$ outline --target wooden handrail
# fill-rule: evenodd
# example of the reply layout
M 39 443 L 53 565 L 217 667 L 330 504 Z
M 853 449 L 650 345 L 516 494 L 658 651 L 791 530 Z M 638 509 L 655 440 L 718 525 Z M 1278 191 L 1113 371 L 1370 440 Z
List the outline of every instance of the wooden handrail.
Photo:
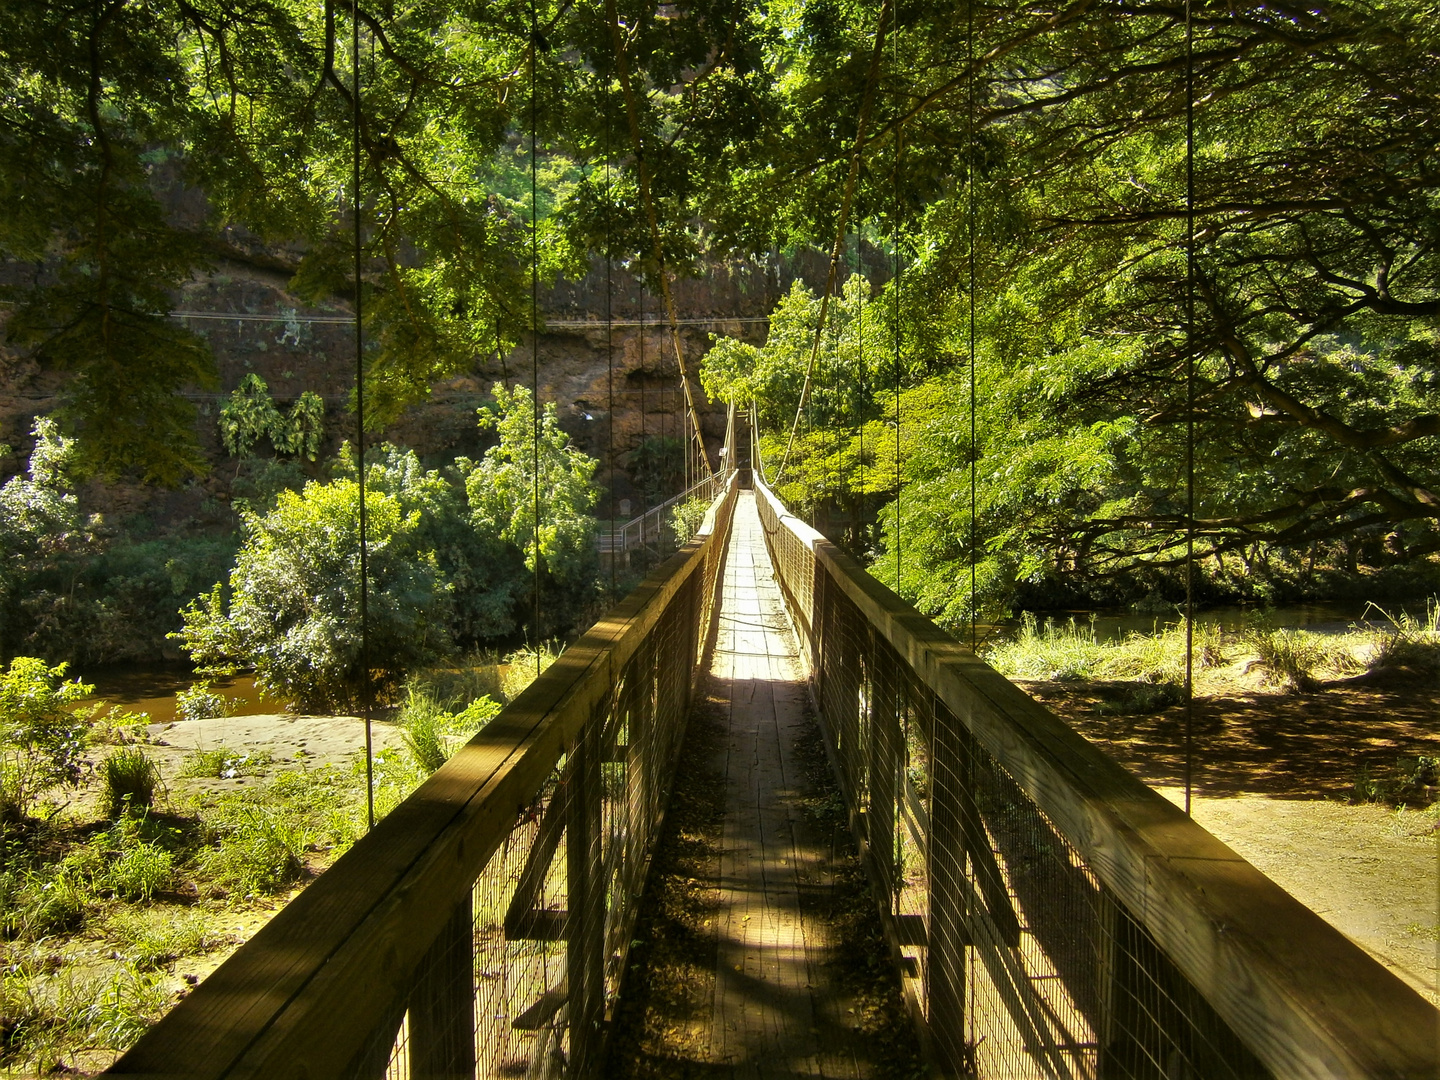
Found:
M 342 1076 L 371 1038 L 404 1003 L 426 952 L 563 753 L 571 751 L 587 722 L 608 705 L 619 674 L 679 592 L 727 541 L 736 488 L 733 476 L 695 538 L 653 571 L 639 587 L 601 619 L 473 739 L 213 973 L 106 1072 L 114 1076 L 266 1078 Z
M 1277 1079 L 1349 1077 L 1432 1079 L 1440 1075 L 1440 1012 L 1386 968 L 1077 732 L 978 658 L 783 506 L 758 480 L 754 486 L 771 519 L 814 557 L 815 572 L 840 589 L 917 676 L 1011 776 L 1184 975 Z M 815 638 L 813 606 L 794 620 L 815 667 L 823 644 Z M 813 605 L 814 580 L 784 582 L 787 600 L 798 606 Z

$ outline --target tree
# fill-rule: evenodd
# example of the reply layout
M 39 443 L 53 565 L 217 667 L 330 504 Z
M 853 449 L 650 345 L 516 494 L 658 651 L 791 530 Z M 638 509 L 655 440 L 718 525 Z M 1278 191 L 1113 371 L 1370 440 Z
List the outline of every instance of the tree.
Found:
M 381 492 L 396 499 L 404 514 L 419 514 L 415 538 L 416 550 L 432 552 L 441 578 L 450 589 L 449 633 L 457 647 L 476 645 L 508 637 L 515 631 L 515 604 L 528 595 L 530 586 L 520 551 L 494 531 L 475 527 L 465 485 L 472 464 L 464 460 L 444 470 L 426 470 L 414 452 L 383 444 L 367 451 L 366 477 L 367 491 Z M 353 453 L 348 445 L 342 449 L 335 475 L 349 479 L 355 475 Z
M 531 72 L 539 82 L 547 125 L 563 121 L 569 63 L 530 39 L 528 9 L 512 3 L 466 7 L 426 0 L 354 8 L 361 35 L 361 202 L 350 178 L 355 102 L 348 8 L 276 0 L 47 3 L 19 0 L 0 7 L 0 252 L 18 272 L 8 273 L 3 298 L 14 305 L 4 329 L 10 341 L 28 346 L 44 367 L 70 372 L 64 411 L 86 468 L 108 475 L 136 468 L 148 479 L 172 483 L 204 469 L 193 433 L 194 409 L 180 391 L 214 384 L 213 362 L 203 341 L 167 318 L 177 288 L 222 256 L 291 270 L 294 290 L 315 301 L 352 295 L 352 223 L 361 216 L 373 419 L 380 421 L 495 346 L 496 323 L 511 343 L 520 334 L 529 234 L 521 203 L 496 197 L 516 168 L 511 123 L 529 112 Z M 547 278 L 575 257 L 552 221 L 541 249 Z M 546 25 L 566 16 L 546 9 Z
M 853 219 L 882 231 L 902 272 L 879 306 L 900 314 L 901 409 L 887 417 L 905 490 L 886 518 L 876 571 L 945 618 L 968 619 L 971 564 L 988 609 L 1060 584 L 1112 596 L 1174 591 L 1184 550 L 1186 425 L 1193 420 L 1198 441 L 1196 526 L 1202 571 L 1219 589 L 1240 587 L 1226 566 L 1297 565 L 1297 553 L 1369 551 L 1372 561 L 1420 560 L 1440 548 L 1435 440 L 1440 434 L 1440 342 L 1437 338 L 1435 115 L 1440 96 L 1435 21 L 1427 4 L 1409 3 L 1294 9 L 1268 5 L 1195 7 L 1195 293 L 1187 298 L 1186 92 L 1183 12 L 1161 5 L 960 8 L 944 3 L 903 4 L 887 26 L 871 126 L 863 133 Z M 843 166 L 853 145 L 879 5 L 807 4 L 773 54 L 780 103 L 768 135 L 731 160 L 751 191 L 736 202 L 777 241 L 833 235 Z M 825 469 L 795 471 L 815 496 L 858 450 L 858 436 L 825 452 Z M 970 515 L 971 464 L 976 468 L 976 516 Z M 1194 360 L 1194 408 L 1186 391 Z
M 35 441 L 26 475 L 13 477 L 0 487 L 0 611 L 4 616 L 0 638 L 0 654 L 16 647 L 17 639 L 13 638 L 23 624 L 16 607 L 23 600 L 35 578 L 71 550 L 87 546 L 89 540 L 69 476 L 74 464 L 75 442 L 60 435 L 53 418 L 37 418 L 32 429 Z
M 442 578 L 434 552 L 421 546 L 422 513 L 382 490 L 366 491 L 368 581 L 368 672 L 363 661 L 359 590 L 358 483 L 348 478 L 325 483 L 309 482 L 302 492 L 283 491 L 268 514 L 244 513 L 244 541 L 229 579 L 228 599 L 220 583 L 185 608 L 183 628 L 175 635 L 203 673 L 233 672 L 237 666 L 253 667 L 261 690 L 310 710 L 344 709 L 364 703 L 367 689 L 383 702 L 395 693 L 408 669 L 433 662 L 450 651 L 451 589 Z
M 560 428 L 554 403 L 546 403 L 538 416 L 529 389 L 518 385 L 512 392 L 500 383 L 494 384 L 495 410 L 480 409 L 479 427 L 496 431 L 500 440 L 477 465 L 461 461 L 474 529 L 483 535 L 496 537 L 521 550 L 525 569 L 540 580 L 541 637 L 572 621 L 592 598 L 597 564 L 593 510 L 598 494 L 591 480 L 599 463 L 570 445 L 569 436 Z

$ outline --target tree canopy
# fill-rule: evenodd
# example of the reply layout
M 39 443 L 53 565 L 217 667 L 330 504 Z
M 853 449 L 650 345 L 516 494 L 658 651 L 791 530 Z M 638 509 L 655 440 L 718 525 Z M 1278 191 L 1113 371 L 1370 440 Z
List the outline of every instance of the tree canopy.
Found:
M 353 214 L 361 216 L 371 381 L 381 421 L 430 386 L 527 328 L 531 250 L 547 278 L 604 252 L 655 282 L 713 258 L 752 259 L 805 243 L 828 249 L 841 225 L 870 255 L 867 345 L 846 344 L 850 292 L 835 301 L 810 423 L 833 436 L 798 455 L 797 478 L 816 456 L 835 456 L 836 498 L 903 496 L 883 517 L 881 548 L 911 534 L 916 580 L 896 582 L 937 610 L 980 563 L 994 602 L 1036 575 L 1146 576 L 1177 562 L 1185 525 L 1185 430 L 1195 425 L 1199 545 L 1212 568 L 1264 548 L 1290 551 L 1361 544 L 1401 560 L 1440 550 L 1437 145 L 1440 13 L 1432 0 L 1358 0 L 1317 5 L 1193 3 L 1188 70 L 1185 8 L 1140 0 L 1074 0 L 1055 6 L 915 0 L 802 0 L 780 4 L 590 0 L 580 3 L 239 3 L 17 0 L 0 13 L 0 232 L 12 308 L 6 334 L 73 372 L 67 418 L 89 467 L 172 479 L 198 466 L 181 387 L 212 377 L 202 344 L 163 318 L 174 287 L 225 251 L 281 261 L 308 298 L 348 298 Z M 748 365 L 770 429 L 799 397 L 807 300 L 787 296 L 762 356 L 722 343 L 710 368 L 717 393 Z M 359 18 L 361 196 L 352 191 L 352 18 Z M 841 465 L 888 452 L 852 483 Z M 976 517 L 970 522 L 970 465 L 976 465 Z

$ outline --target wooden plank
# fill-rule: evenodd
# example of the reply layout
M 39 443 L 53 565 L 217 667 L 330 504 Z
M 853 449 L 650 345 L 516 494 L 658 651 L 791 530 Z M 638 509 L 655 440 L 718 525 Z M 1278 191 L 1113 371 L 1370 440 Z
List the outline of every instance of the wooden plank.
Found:
M 1435 1077 L 1440 1074 L 1440 1017 L 1435 1008 L 1332 927 L 950 637 L 812 530 L 786 513 L 758 483 L 757 498 L 768 498 L 778 518 L 881 634 L 1033 799 L 1229 1025 L 1279 1077 Z
M 442 930 L 453 900 L 466 892 L 563 751 L 568 748 L 676 594 L 704 564 L 705 556 L 727 536 L 711 529 L 669 559 L 567 651 L 511 705 L 246 944 L 110 1068 L 111 1076 L 274 1077 L 340 1075 L 376 1024 L 407 996 L 422 956 Z M 723 499 L 734 499 L 733 479 Z

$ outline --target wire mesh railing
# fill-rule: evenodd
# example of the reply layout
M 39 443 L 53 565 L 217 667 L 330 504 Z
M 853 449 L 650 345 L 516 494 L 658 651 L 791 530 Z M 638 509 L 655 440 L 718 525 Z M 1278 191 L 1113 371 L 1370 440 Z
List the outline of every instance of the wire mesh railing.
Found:
M 676 506 L 697 499 L 712 501 L 728 482 L 729 470 L 713 474 L 612 530 L 601 530 L 596 537 L 597 551 L 603 554 L 632 551 L 646 546 L 664 551 L 676 549 L 676 539 L 670 515 Z
M 177 1006 L 109 1070 L 110 1075 L 286 1078 L 587 1077 L 595 1074 L 608 1017 L 618 994 L 638 903 L 684 733 L 686 716 L 716 605 L 737 489 L 733 472 L 716 496 L 699 534 L 581 637 L 513 703 Z
M 790 514 L 757 478 L 757 503 L 771 556 L 807 663 L 823 730 L 926 1053 L 941 1076 L 1152 1079 L 1440 1076 L 1440 1013 L 1394 975 L 865 572 L 850 557 Z

